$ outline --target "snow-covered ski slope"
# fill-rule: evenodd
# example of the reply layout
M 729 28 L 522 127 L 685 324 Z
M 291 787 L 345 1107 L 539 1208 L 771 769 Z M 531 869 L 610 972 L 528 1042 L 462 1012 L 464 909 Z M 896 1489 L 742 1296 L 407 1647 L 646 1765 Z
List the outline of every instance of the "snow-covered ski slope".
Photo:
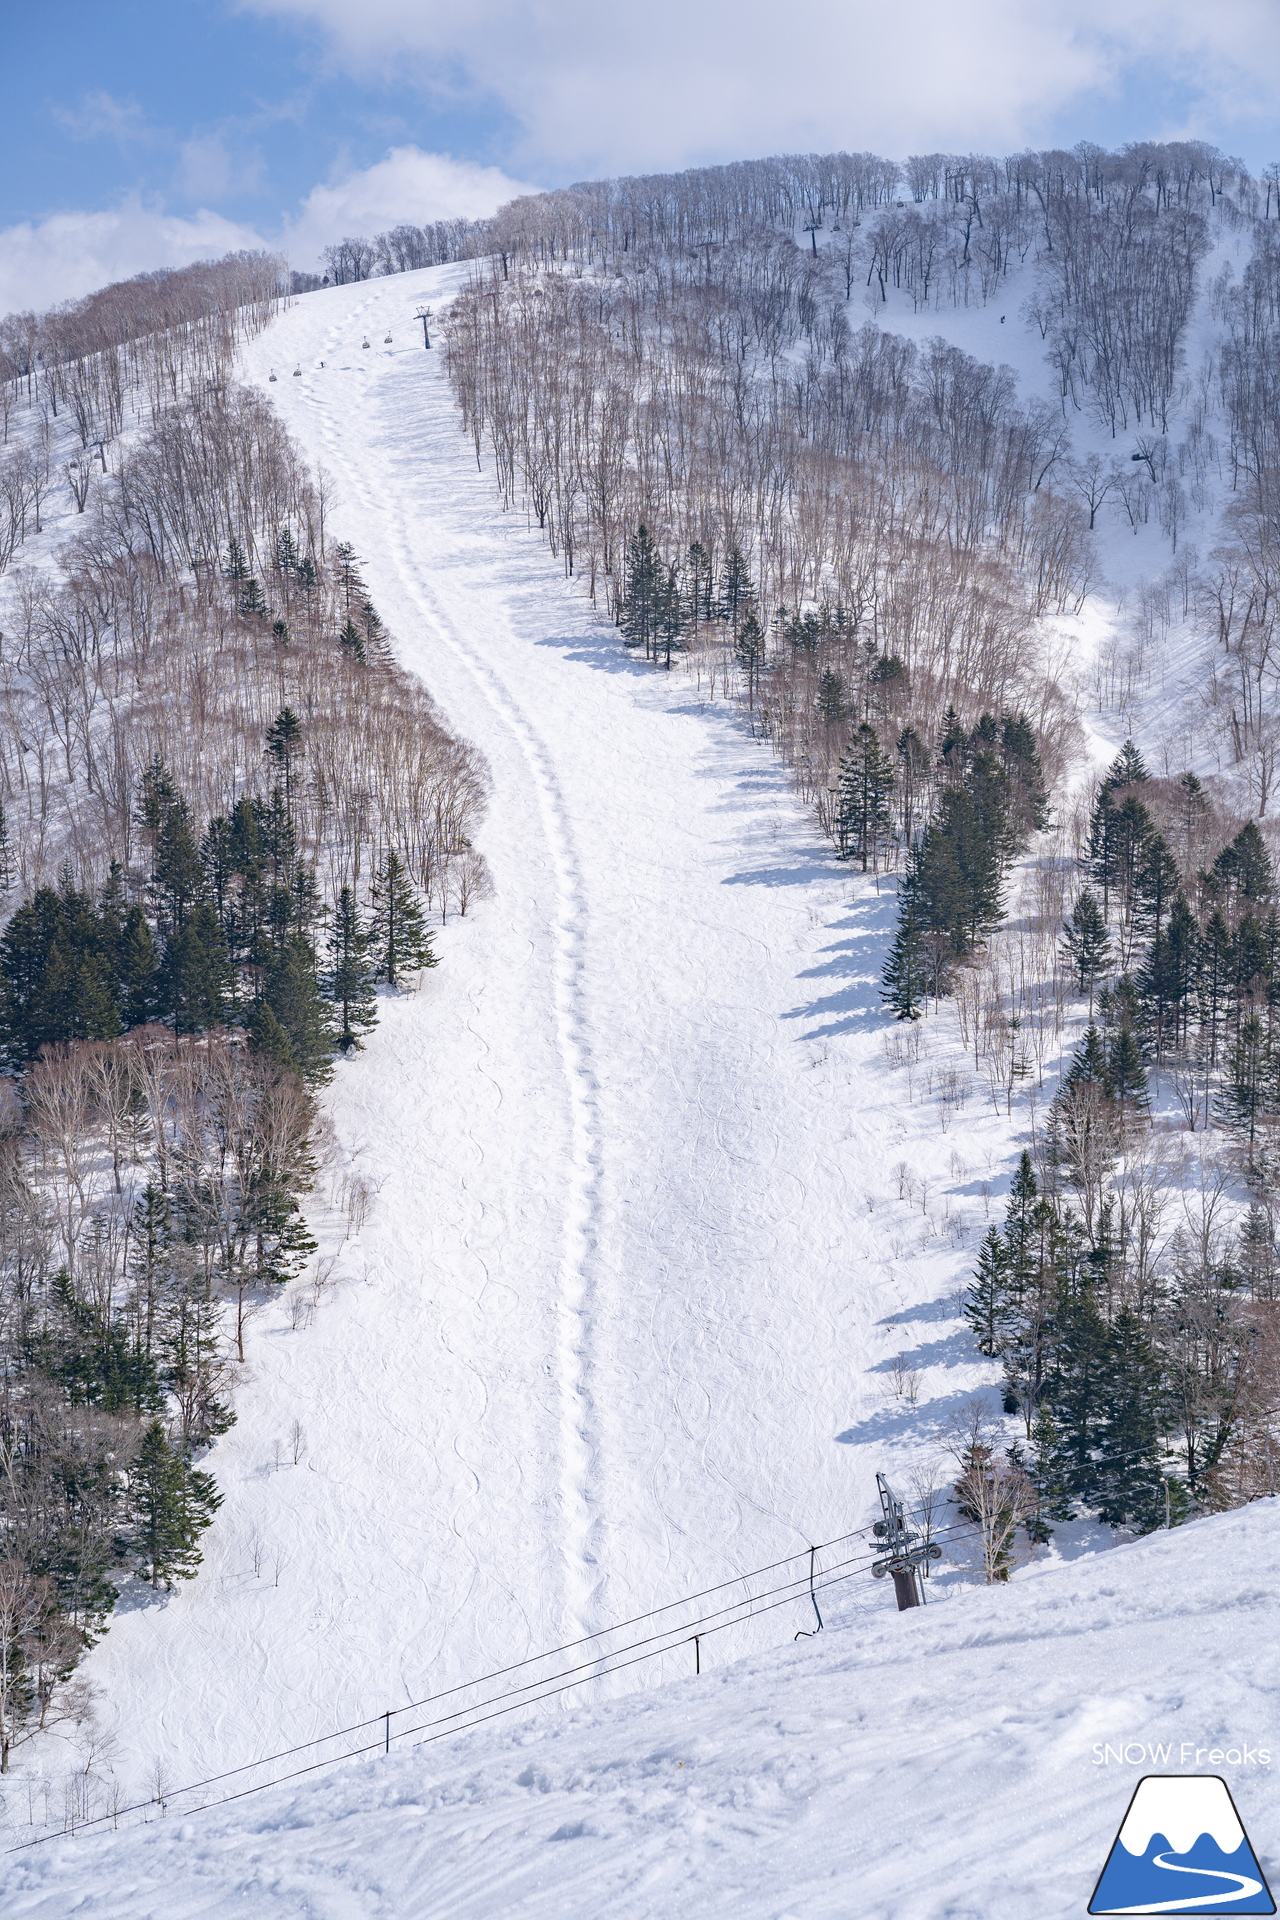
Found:
M 521 515 L 502 514 L 413 311 L 462 272 L 445 268 L 306 296 L 248 350 L 248 364 L 329 484 L 331 534 L 351 540 L 400 654 L 492 768 L 492 804 L 483 834 L 495 895 L 443 932 L 440 964 L 417 996 L 383 1000 L 381 1026 L 355 1062 L 340 1064 L 329 1104 L 341 1151 L 381 1187 L 363 1231 L 341 1246 L 336 1288 L 298 1331 L 282 1304 L 255 1321 L 236 1425 L 209 1460 L 225 1498 L 199 1576 L 164 1604 L 124 1605 L 89 1663 L 125 1790 L 204 1777 L 865 1525 L 875 1508 L 874 1470 L 939 1452 L 947 1414 L 986 1376 L 958 1324 L 954 1295 L 1008 1172 L 1009 1128 L 976 1093 L 944 1132 L 937 1104 L 887 1063 L 876 983 L 894 897 L 861 885 L 823 849 L 770 752 L 723 702 L 704 710 L 689 680 L 632 661 Z M 718 1659 L 785 1642 L 806 1620 L 802 1607 L 745 1629 Z M 886 1390 L 899 1352 L 922 1374 L 918 1407 Z M 654 1686 L 687 1661 L 634 1668 L 616 1687 Z M 928 1187 L 900 1199 L 894 1165 L 905 1159 Z
M 1137 1780 L 1145 1774 L 1204 1772 L 1223 1775 L 1272 1887 L 1280 1877 L 1280 1813 L 1274 1789 L 1280 1692 L 1280 1531 L 1273 1501 L 1161 1534 L 1097 1561 L 1027 1570 L 1012 1586 L 903 1616 L 879 1607 L 784 1651 L 757 1655 L 646 1695 L 369 1760 L 242 1803 L 113 1835 L 61 1840 L 0 1862 L 0 1908 L 8 1920 L 226 1920 L 621 1920 L 1062 1920 L 1083 1914 Z

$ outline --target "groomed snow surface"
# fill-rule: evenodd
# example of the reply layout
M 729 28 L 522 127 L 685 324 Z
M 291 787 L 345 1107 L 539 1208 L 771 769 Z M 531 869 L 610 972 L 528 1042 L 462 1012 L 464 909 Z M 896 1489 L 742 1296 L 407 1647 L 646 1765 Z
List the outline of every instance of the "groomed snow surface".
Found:
M 382 1024 L 328 1097 L 339 1167 L 376 1188 L 363 1228 L 319 1217 L 330 1282 L 315 1309 L 283 1302 L 257 1318 L 235 1426 L 209 1459 L 225 1498 L 198 1578 L 164 1601 L 132 1590 L 84 1672 L 98 1690 L 104 1747 L 125 1801 L 244 1765 L 867 1526 L 879 1468 L 898 1481 L 945 1452 L 947 1419 L 987 1379 L 956 1316 L 976 1237 L 1001 1210 L 1018 1129 L 973 1091 L 959 1110 L 933 1097 L 958 1052 L 941 1024 L 914 1066 L 891 1061 L 875 986 L 894 902 L 835 863 L 788 794 L 784 774 L 735 713 L 627 657 L 521 516 L 500 513 L 413 311 L 458 283 L 458 268 L 307 295 L 246 356 L 330 488 L 330 528 L 353 543 L 401 657 L 488 760 L 494 789 L 483 837 L 495 894 L 445 930 L 421 993 L 382 1001 Z M 5 1915 L 506 1916 L 1052 1915 L 1082 1912 L 1140 1767 L 1094 1764 L 1094 1742 L 1169 1742 L 1257 1753 L 1274 1729 L 1276 1524 L 1269 1504 L 1067 1565 L 1057 1551 L 993 1594 L 944 1572 L 931 1608 L 903 1617 L 865 1572 L 823 1595 L 824 1635 L 802 1597 L 705 1642 L 696 1680 L 689 1643 L 475 1733 L 364 1760 L 209 1811 L 55 1841 L 0 1863 Z M 1221 1762 L 1263 1864 L 1275 1824 L 1261 1761 Z M 31 1780 L 19 1772 L 4 1798 L 13 1839 L 29 1830 Z M 917 1397 L 893 1391 L 900 1353 Z

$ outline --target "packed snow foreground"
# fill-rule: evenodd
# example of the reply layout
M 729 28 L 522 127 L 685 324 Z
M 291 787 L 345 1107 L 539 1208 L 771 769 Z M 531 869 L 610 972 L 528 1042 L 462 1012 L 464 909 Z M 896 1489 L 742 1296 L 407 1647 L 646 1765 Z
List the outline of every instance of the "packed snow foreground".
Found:
M 328 483 L 332 522 L 355 546 L 399 650 L 493 774 L 485 845 L 494 894 L 441 931 L 441 964 L 416 996 L 389 999 L 364 1053 L 341 1066 L 328 1103 L 347 1214 L 316 1219 L 324 1257 L 309 1290 L 258 1317 L 235 1426 L 208 1458 L 224 1498 L 199 1577 L 164 1602 L 124 1603 L 83 1671 L 98 1690 L 100 1741 L 124 1804 L 151 1798 L 151 1813 L 11 1854 L 0 1867 L 5 1915 L 588 1915 L 1049 1915 L 1082 1912 L 1139 1771 L 1193 1765 L 1225 1773 L 1264 1865 L 1277 1821 L 1268 1791 L 1278 1535 L 1271 1502 L 1067 1564 L 1057 1545 L 992 1592 L 943 1574 L 928 1608 L 900 1617 L 866 1561 L 821 1594 L 822 1634 L 804 1587 L 700 1643 L 671 1639 L 622 1672 L 415 1752 L 405 1718 L 392 1720 L 390 1751 L 271 1787 L 326 1746 L 264 1773 L 254 1763 L 769 1565 L 869 1526 L 878 1469 L 902 1484 L 944 1452 L 947 1421 L 989 1377 L 958 1314 L 977 1241 L 1003 1203 L 1015 1146 L 1011 1123 L 988 1105 L 914 1101 L 930 1072 L 962 1064 L 945 1031 L 914 1075 L 888 1047 L 876 988 L 894 901 L 836 864 L 788 794 L 784 773 L 731 710 L 628 658 L 521 518 L 499 512 L 414 311 L 460 282 L 456 267 L 308 295 L 248 349 L 246 361 Z M 59 1820 L 31 1774 L 4 1795 L 12 1840 Z M 178 1789 L 247 1767 L 194 1798 Z M 195 1812 L 248 1783 L 251 1799 Z
M 321 1920 L 595 1916 L 734 1916 L 734 1920 L 1043 1919 L 1083 1913 L 1139 1777 L 1182 1769 L 1222 1774 L 1265 1870 L 1280 1846 L 1276 1796 L 1280 1533 L 1269 1501 L 1151 1537 L 1106 1558 L 1029 1570 L 1014 1584 L 902 1615 L 852 1599 L 815 1640 L 705 1671 L 648 1694 L 355 1763 L 227 1808 L 103 1837 L 56 1841 L 5 1862 L 4 1913 L 30 1920 L 99 1913 L 117 1920 L 200 1920 L 233 1913 Z

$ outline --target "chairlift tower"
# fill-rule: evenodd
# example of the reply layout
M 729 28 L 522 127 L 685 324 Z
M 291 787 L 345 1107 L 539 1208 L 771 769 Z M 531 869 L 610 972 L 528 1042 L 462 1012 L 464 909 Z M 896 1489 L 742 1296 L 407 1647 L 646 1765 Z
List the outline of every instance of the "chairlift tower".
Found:
M 928 1561 L 940 1558 L 942 1549 L 937 1545 L 925 1543 L 923 1534 L 907 1525 L 903 1504 L 893 1493 L 884 1476 L 878 1472 L 876 1476 L 884 1518 L 873 1525 L 873 1533 L 884 1545 L 886 1557 L 873 1563 L 871 1571 L 876 1579 L 892 1573 L 899 1611 L 919 1606 L 923 1601 L 919 1571 Z

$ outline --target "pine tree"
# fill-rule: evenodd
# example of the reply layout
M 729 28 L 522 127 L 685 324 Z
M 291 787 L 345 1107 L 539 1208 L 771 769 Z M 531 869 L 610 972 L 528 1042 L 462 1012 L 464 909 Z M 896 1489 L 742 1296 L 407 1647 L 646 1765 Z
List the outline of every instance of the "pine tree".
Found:
M 1254 1300 L 1272 1301 L 1276 1298 L 1280 1269 L 1278 1264 L 1274 1222 L 1269 1212 L 1254 1200 L 1239 1231 L 1239 1256 L 1240 1268 Z
M 359 572 L 359 563 L 352 546 L 346 542 L 337 544 L 334 552 L 337 563 L 337 583 L 343 596 L 344 609 L 349 615 L 353 601 L 363 590 L 363 581 Z
M 425 923 L 422 907 L 402 861 L 394 848 L 389 848 L 376 876 L 372 890 L 373 916 L 369 932 L 370 949 L 378 978 L 384 979 L 394 988 L 398 988 L 409 973 L 438 964 L 432 949 L 432 936 Z
M 353 891 L 345 885 L 341 890 L 332 918 L 328 944 L 330 965 L 326 980 L 326 991 L 339 1012 L 338 1046 L 345 1054 L 358 1049 L 361 1044 L 360 1035 L 372 1029 L 377 1022 L 374 962 L 369 957 L 370 936 L 362 923 Z
M 914 730 L 908 727 L 900 735 L 896 744 L 896 752 L 899 764 L 898 789 L 901 799 L 903 838 L 910 849 L 915 843 L 915 829 L 917 818 L 926 811 L 925 797 L 927 793 L 930 764 L 928 751 Z
M 922 936 L 911 895 L 908 890 L 901 899 L 897 929 L 883 970 L 880 996 L 899 1020 L 917 1020 L 921 1015 L 928 982 Z
M 120 1010 L 116 996 L 111 931 L 105 929 L 91 902 L 65 879 L 61 889 L 42 888 L 13 914 L 0 941 L 0 1019 L 5 1053 L 11 1065 L 20 1068 L 36 1057 L 42 1046 L 60 1041 L 112 1039 L 120 1032 Z
M 156 992 L 164 1012 L 179 1034 L 202 1033 L 226 1024 L 232 1007 L 233 973 L 222 929 L 211 903 L 200 902 L 167 941 Z
M 236 538 L 232 537 L 228 544 L 228 557 L 223 576 L 231 582 L 240 583 L 248 577 L 249 569 L 242 546 Z
M 1142 1324 L 1127 1306 L 1120 1311 L 1109 1330 L 1103 1367 L 1102 1396 L 1105 1411 L 1096 1431 L 1095 1498 L 1101 1520 L 1114 1527 L 1125 1525 L 1144 1533 L 1164 1524 L 1166 1513 L 1165 1480 L 1158 1461 L 1158 1418 L 1161 1386 L 1159 1368 Z
M 823 668 L 819 679 L 817 704 L 819 717 L 824 725 L 834 725 L 848 718 L 843 677 L 831 667 Z
M 1057 1468 L 1071 1498 L 1092 1506 L 1098 1491 L 1096 1448 L 1108 1411 L 1110 1344 L 1108 1326 L 1098 1310 L 1090 1285 L 1064 1285 L 1056 1307 L 1057 1328 L 1046 1396 L 1058 1429 Z
M 655 609 L 654 660 L 660 648 L 664 651 L 664 667 L 669 671 L 672 663 L 672 651 L 680 647 L 687 624 L 687 615 L 677 567 L 671 565 L 660 588 Z
M 1197 1002 L 1197 1016 L 1206 1062 L 1210 1067 L 1217 1065 L 1230 1002 L 1233 940 L 1221 910 L 1216 907 L 1201 931 Z
M 737 632 L 735 654 L 747 686 L 749 701 L 749 708 L 753 709 L 755 696 L 765 658 L 765 639 L 763 631 L 753 611 L 747 611 Z
M 1223 1118 L 1246 1135 L 1251 1152 L 1255 1142 L 1258 1117 L 1263 1110 L 1269 1063 L 1269 1049 L 1266 1031 L 1258 1015 L 1250 1012 L 1239 1024 L 1218 1103 Z
M 1255 905 L 1271 900 L 1275 890 L 1274 874 L 1271 861 L 1261 834 L 1256 824 L 1251 820 L 1234 838 L 1213 863 L 1212 871 L 1215 877 L 1230 887 L 1239 901 Z
M 1102 894 L 1104 923 L 1110 909 L 1110 900 L 1118 881 L 1118 821 L 1110 787 L 1105 782 L 1100 788 L 1091 816 L 1085 855 L 1082 864 Z
M 735 543 L 729 550 L 721 582 L 718 610 L 720 618 L 727 622 L 736 639 L 746 618 L 754 609 L 755 588 L 744 557 L 739 547 Z
M 157 789 L 149 804 L 155 834 L 152 858 L 151 895 L 160 924 L 166 934 L 181 929 L 188 914 L 203 892 L 204 875 L 187 801 L 170 787 L 166 778 L 162 787 Z
M 1179 892 L 1172 905 L 1167 928 L 1156 936 L 1136 977 L 1145 1021 L 1153 1037 L 1157 1062 L 1162 1060 L 1168 1047 L 1179 1047 L 1185 1036 L 1199 967 L 1200 933 L 1184 895 Z
M 279 779 L 286 811 L 291 811 L 296 778 L 296 762 L 306 753 L 301 721 L 288 705 L 282 707 L 266 733 L 266 755 L 273 764 Z
M 1133 1027 L 1125 1024 L 1115 1032 L 1108 1047 L 1107 1068 L 1111 1091 L 1123 1123 L 1126 1119 L 1144 1114 L 1150 1105 L 1147 1072 Z
M 686 560 L 687 576 L 689 584 L 689 610 L 695 633 L 699 626 L 713 618 L 713 572 L 709 556 L 700 542 L 695 541 L 688 548 Z
M 269 1002 L 263 997 L 253 1007 L 247 1026 L 255 1051 L 265 1056 L 290 1073 L 300 1074 L 300 1066 L 289 1035 L 275 1014 Z
M 0 895 L 6 895 L 14 886 L 14 860 L 12 843 L 4 807 L 0 804 Z
M 859 725 L 848 752 L 841 761 L 837 794 L 836 836 L 840 859 L 860 858 L 861 869 L 865 872 L 882 836 L 891 829 L 888 801 L 894 786 L 893 767 L 882 751 L 876 731 L 865 722 Z
M 1096 896 L 1087 887 L 1077 895 L 1070 918 L 1064 923 L 1062 947 L 1075 972 L 1079 991 L 1088 995 L 1091 1015 L 1094 988 L 1111 964 L 1111 949 L 1106 927 Z
M 367 663 L 364 637 L 349 614 L 339 636 L 339 644 L 357 663 L 363 665 Z
M 1104 778 L 1104 785 L 1110 792 L 1147 782 L 1149 775 L 1141 754 L 1130 737 L 1124 743 Z
M 1025 1467 L 1037 1501 L 1035 1511 L 1026 1523 L 1027 1537 L 1036 1544 L 1045 1544 L 1052 1536 L 1054 1529 L 1050 1522 L 1065 1523 L 1073 1519 L 1076 1511 L 1071 1492 L 1071 1470 L 1058 1423 L 1049 1404 L 1043 1401 L 1038 1408 L 1033 1423 L 1031 1441 L 1032 1455 Z
M 380 616 L 369 597 L 365 597 L 359 604 L 360 628 L 364 651 L 363 656 L 364 661 L 385 661 L 389 652 L 386 632 Z
M 1097 1026 L 1090 1022 L 1075 1051 L 1071 1063 L 1063 1077 L 1061 1093 L 1081 1084 L 1093 1085 L 1106 1097 L 1111 1097 L 1112 1085 L 1105 1044 Z
M 965 1297 L 963 1313 L 973 1333 L 980 1352 L 994 1358 L 1001 1352 L 1006 1332 L 1009 1309 L 1009 1289 L 1008 1282 L 1009 1254 L 1004 1235 L 994 1226 L 989 1228 L 980 1246 L 978 1263 L 973 1282 Z
M 275 561 L 277 571 L 289 578 L 296 572 L 299 559 L 297 546 L 290 527 L 286 525 L 277 534 Z
M 145 1024 L 157 1018 L 160 1004 L 159 983 L 160 962 L 151 929 L 140 907 L 135 905 L 128 909 L 118 948 L 117 975 L 122 1024 L 127 1029 Z
M 259 583 L 255 576 L 248 576 L 242 584 L 238 602 L 238 610 L 242 615 L 262 618 L 268 613 L 268 606 Z
M 202 1558 L 198 1543 L 200 1535 L 210 1524 L 221 1501 L 212 1476 L 192 1467 L 180 1450 L 171 1446 L 158 1418 L 147 1426 L 130 1479 L 130 1496 L 136 1516 L 133 1546 L 140 1570 L 153 1586 L 172 1590 L 176 1580 L 193 1576 Z
M 306 935 L 298 932 L 289 934 L 267 968 L 261 998 L 288 1039 L 289 1064 L 309 1085 L 321 1085 L 332 1077 L 332 1054 L 337 1041 L 327 1003 L 319 983 L 315 951 Z M 260 1021 L 254 1033 L 260 1047 L 272 1052 L 273 1031 Z
M 656 643 L 660 605 L 667 577 L 661 558 L 646 527 L 642 523 L 628 544 L 625 563 L 624 586 L 619 618 L 619 624 L 627 647 L 643 647 L 645 659 L 649 659 Z
M 1015 850 L 1020 851 L 1034 831 L 1043 831 L 1049 824 L 1049 799 L 1034 730 L 1023 714 L 1005 714 L 1002 719 L 999 739 L 1000 755 L 1009 786 L 1009 815 L 1016 828 L 1017 842 Z
M 1140 927 L 1155 938 L 1159 938 L 1173 901 L 1180 891 L 1180 883 L 1177 867 L 1162 835 L 1153 829 L 1147 837 L 1141 851 L 1134 883 L 1135 891 L 1136 919 Z

